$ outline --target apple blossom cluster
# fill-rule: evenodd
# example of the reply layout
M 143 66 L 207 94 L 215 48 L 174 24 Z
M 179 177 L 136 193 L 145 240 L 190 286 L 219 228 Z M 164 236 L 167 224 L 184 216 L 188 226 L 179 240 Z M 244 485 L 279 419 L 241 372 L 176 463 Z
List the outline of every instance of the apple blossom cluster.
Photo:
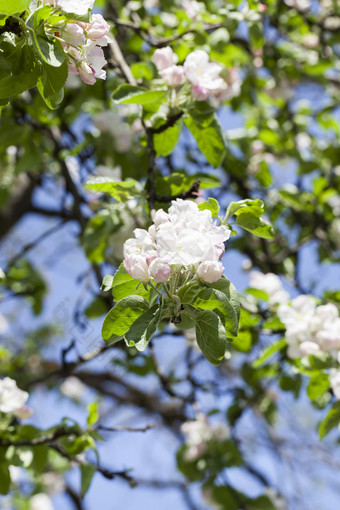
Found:
M 146 283 L 153 279 L 157 284 L 167 281 L 177 268 L 184 268 L 197 275 L 203 282 L 214 283 L 222 277 L 224 268 L 220 260 L 225 250 L 224 243 L 230 236 L 230 230 L 224 226 L 219 226 L 213 221 L 211 211 L 207 210 L 201 210 L 194 201 L 178 199 L 173 201 L 167 213 L 160 208 L 153 216 L 153 225 L 147 230 L 138 228 L 134 230 L 135 238 L 128 239 L 124 245 L 124 266 L 128 273 L 134 278 Z
M 250 287 L 256 289 L 263 291 L 268 294 L 269 300 L 269 304 L 272 305 L 288 302 L 290 297 L 288 292 L 283 289 L 282 284 L 280 279 L 276 274 L 270 273 L 264 274 L 258 271 L 251 271 L 249 275 L 250 279 Z
M 314 354 L 322 353 L 327 353 L 336 359 L 340 348 L 340 319 L 338 310 L 336 306 L 330 303 L 317 306 L 315 299 L 310 296 L 301 295 L 292 300 L 290 304 L 281 304 L 278 309 L 278 317 L 285 326 L 286 330 L 286 338 L 288 345 L 288 356 L 292 358 L 297 358 Z
M 170 46 L 155 50 L 153 57 L 153 61 L 157 68 L 162 79 L 166 82 L 169 87 L 175 88 L 185 83 L 189 83 L 192 87 L 191 92 L 194 99 L 198 101 L 207 100 L 210 96 L 220 101 L 224 101 L 239 93 L 240 87 L 240 79 L 236 69 L 231 69 L 227 71 L 225 80 L 220 74 L 224 68 L 218 64 L 213 62 L 209 62 L 209 55 L 203 50 L 195 50 L 186 57 L 183 66 L 177 64 L 177 58 Z
M 218 441 L 222 441 L 229 438 L 230 434 L 228 427 L 222 424 L 210 425 L 205 414 L 199 413 L 195 420 L 186 421 L 181 426 L 181 431 L 186 437 L 185 445 L 187 446 L 185 453 L 185 459 L 189 461 L 195 460 L 203 455 L 207 449 L 209 442 L 213 440 Z
M 95 0 L 43 0 L 45 4 L 47 4 L 55 8 L 60 8 L 65 12 L 75 14 L 79 16 L 86 15 L 93 7 Z
M 24 419 L 30 417 L 32 413 L 30 409 L 25 406 L 25 404 L 30 394 L 22 390 L 17 387 L 16 381 L 8 377 L 3 378 L 5 379 L 0 379 L 0 412 L 5 413 L 13 414 L 19 418 Z
M 62 26 L 58 25 L 51 28 L 52 33 L 60 39 L 68 59 L 68 68 L 70 73 L 78 74 L 83 82 L 92 86 L 98 79 L 106 79 L 106 72 L 102 69 L 107 64 L 102 47 L 107 46 L 110 40 L 109 35 L 110 27 L 101 14 L 91 14 L 89 23 L 73 20 L 67 20 Z M 54 1 L 47 1 L 48 4 L 61 9 L 65 12 L 74 14 L 78 16 L 87 14 L 89 9 L 93 7 L 94 0 L 84 0 L 80 1 L 70 0 L 58 0 Z

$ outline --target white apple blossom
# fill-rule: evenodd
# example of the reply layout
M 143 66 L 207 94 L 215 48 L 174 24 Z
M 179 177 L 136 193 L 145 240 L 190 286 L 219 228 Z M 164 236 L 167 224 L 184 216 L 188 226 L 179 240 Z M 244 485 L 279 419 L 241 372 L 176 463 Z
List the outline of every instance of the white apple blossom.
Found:
M 168 67 L 160 71 L 160 74 L 163 80 L 171 87 L 176 87 L 180 85 L 184 82 L 185 78 L 185 74 L 183 66 L 175 65 Z
M 187 78 L 193 86 L 193 95 L 198 100 L 207 98 L 211 92 L 217 93 L 223 89 L 224 81 L 219 75 L 223 68 L 219 65 L 215 63 L 209 62 L 209 56 L 204 50 L 196 50 L 188 55 L 184 63 L 184 68 Z
M 215 261 L 206 260 L 199 265 L 197 270 L 197 274 L 200 279 L 205 282 L 209 283 L 213 283 L 219 280 L 223 274 L 224 270 L 222 263 Z
M 170 67 L 171 67 L 176 64 L 176 58 L 171 47 L 167 46 L 167 47 L 156 49 L 153 55 L 153 61 L 159 71 L 161 71 Z
M 184 422 L 181 427 L 181 431 L 186 437 L 185 443 L 188 447 L 185 453 L 185 458 L 190 461 L 198 458 L 207 451 L 208 444 L 211 440 L 222 441 L 228 438 L 230 434 L 229 429 L 225 426 L 220 424 L 210 425 L 205 414 L 199 413 L 194 421 L 192 420 Z
M 83 28 L 79 25 L 81 24 L 73 23 L 66 23 L 62 30 L 61 35 L 62 39 L 68 44 L 74 46 L 81 46 L 85 44 L 85 34 Z
M 315 354 L 322 352 L 330 354 L 333 358 L 337 358 L 338 351 L 340 350 L 340 320 L 338 310 L 332 303 L 324 305 L 317 306 L 315 301 L 312 297 L 302 295 L 292 300 L 291 304 L 281 304 L 278 309 L 278 315 L 281 321 L 286 326 L 286 338 L 288 345 L 288 355 L 293 358 Z
M 60 392 L 64 395 L 72 399 L 76 400 L 80 400 L 83 396 L 86 390 L 86 387 L 77 377 L 73 376 L 68 376 L 63 382 L 60 386 Z
M 263 291 L 267 293 L 269 297 L 269 303 L 272 305 L 280 303 L 286 303 L 289 299 L 289 293 L 283 289 L 282 284 L 280 279 L 276 274 L 270 273 L 264 274 L 258 271 L 251 271 L 249 275 L 250 279 L 250 287 L 256 289 Z
M 149 267 L 149 271 L 150 275 L 155 281 L 157 283 L 165 282 L 169 278 L 171 271 L 171 269 L 168 263 L 159 258 L 155 258 L 151 263 Z
M 51 500 L 47 494 L 42 493 L 38 493 L 38 494 L 33 495 L 31 499 L 30 500 L 30 510 L 54 510 L 54 507 Z
M 70 13 L 82 16 L 87 14 L 89 10 L 93 8 L 94 2 L 96 0 L 56 0 L 56 5 L 61 8 L 64 12 Z
M 219 261 L 225 250 L 224 243 L 230 237 L 230 230 L 224 226 L 219 226 L 213 220 L 211 212 L 207 210 L 200 211 L 198 206 L 194 201 L 177 199 L 172 204 L 167 213 L 161 209 L 152 213 L 153 219 L 153 224 L 148 231 L 141 229 L 134 229 L 135 238 L 128 239 L 124 245 L 124 264 L 127 271 L 135 278 L 146 281 L 153 277 L 156 282 L 164 282 L 171 276 L 170 266 L 177 266 L 197 273 L 198 277 L 204 281 L 212 283 L 218 280 L 223 275 L 223 266 Z
M 141 255 L 127 254 L 129 255 L 125 255 L 124 262 L 124 266 L 127 272 L 134 278 L 143 282 L 148 282 L 150 279 L 149 269 L 145 258 Z
M 182 8 L 183 8 L 187 15 L 190 19 L 194 20 L 198 15 L 204 8 L 204 4 L 195 0 L 181 0 L 180 4 Z
M 91 21 L 89 24 L 83 24 L 85 34 L 87 38 L 93 41 L 96 41 L 97 44 L 101 46 L 106 46 L 110 39 L 106 37 L 110 31 L 110 27 L 101 14 L 92 14 Z
M 20 409 L 26 402 L 29 396 L 28 393 L 18 388 L 16 382 L 12 378 L 6 377 L 0 380 L 0 412 L 9 413 L 13 413 Z

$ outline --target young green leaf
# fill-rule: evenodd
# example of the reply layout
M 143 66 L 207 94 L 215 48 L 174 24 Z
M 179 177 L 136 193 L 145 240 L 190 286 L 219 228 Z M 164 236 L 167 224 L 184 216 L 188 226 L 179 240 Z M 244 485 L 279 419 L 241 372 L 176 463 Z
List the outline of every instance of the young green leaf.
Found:
M 122 263 L 117 270 L 113 277 L 112 284 L 112 292 L 114 300 L 117 302 L 126 297 L 130 295 L 139 295 L 143 297 L 148 300 L 150 296 L 150 290 L 146 290 L 142 284 L 137 280 L 132 277 L 126 270 L 123 263 Z
M 202 310 L 195 312 L 195 326 L 197 343 L 206 359 L 213 365 L 219 365 L 224 356 L 227 343 L 227 339 L 224 327 L 220 318 L 213 311 L 207 310 Z
M 89 404 L 87 408 L 88 410 L 88 416 L 87 421 L 88 427 L 91 427 L 98 421 L 99 417 L 99 407 L 98 402 L 94 402 L 90 404 Z
M 102 337 L 107 344 L 112 344 L 123 338 L 136 319 L 144 312 L 148 309 L 148 302 L 142 297 L 137 295 L 133 295 L 124 298 L 115 305 L 106 316 L 102 328 Z
M 225 144 L 221 128 L 216 116 L 215 115 L 209 119 L 208 125 L 198 124 L 192 116 L 185 118 L 184 123 L 195 139 L 201 152 L 202 152 L 212 166 L 216 168 L 222 164 L 226 153 Z
M 321 423 L 319 427 L 319 435 L 320 439 L 322 439 L 334 428 L 340 425 L 340 402 L 338 401 L 339 402 L 335 402 L 324 419 Z
M 208 200 L 198 205 L 198 207 L 200 211 L 205 210 L 210 210 L 213 218 L 218 218 L 219 211 L 220 207 L 217 200 L 211 197 L 209 197 Z
M 31 1 L 32 0 L 0 0 L 0 13 L 3 14 L 7 15 L 11 15 L 25 11 L 28 7 Z
M 129 347 L 134 346 L 140 351 L 144 351 L 152 338 L 156 331 L 161 317 L 162 309 L 159 304 L 155 304 L 148 310 L 144 313 L 134 322 L 125 336 L 126 343 Z
M 161 103 L 166 97 L 166 92 L 163 90 L 150 90 L 140 87 L 127 84 L 123 84 L 118 87 L 113 94 L 113 99 L 116 104 L 138 104 L 142 105 L 150 103 Z
M 310 399 L 310 400 L 314 400 L 321 396 L 329 389 L 330 385 L 329 378 L 327 374 L 323 373 L 319 373 L 311 378 L 308 384 L 307 389 L 307 394 Z
M 141 197 L 142 195 L 140 188 L 138 184 L 135 180 L 118 181 L 108 177 L 91 177 L 86 183 L 84 187 L 91 190 L 98 191 L 104 193 L 108 193 L 114 198 L 118 201 L 125 201 L 132 198 Z
M 81 497 L 84 498 L 90 486 L 93 477 L 96 471 L 96 467 L 94 465 L 90 464 L 83 464 L 80 466 L 81 474 Z
M 232 304 L 226 295 L 226 294 L 218 290 L 207 287 L 200 291 L 191 304 L 196 308 L 199 308 L 205 310 L 215 311 L 221 319 L 227 332 L 229 332 L 233 335 L 237 335 L 238 325 L 238 318 L 235 310 Z
M 174 126 L 170 127 L 161 133 L 153 135 L 154 146 L 157 156 L 166 156 L 172 153 L 176 146 L 178 142 L 182 129 L 182 121 L 177 121 Z

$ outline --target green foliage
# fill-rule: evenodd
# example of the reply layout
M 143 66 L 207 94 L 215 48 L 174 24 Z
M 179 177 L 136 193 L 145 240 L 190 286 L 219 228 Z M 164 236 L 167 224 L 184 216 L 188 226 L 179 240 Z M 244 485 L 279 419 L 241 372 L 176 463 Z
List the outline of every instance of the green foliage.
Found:
M 148 309 L 148 303 L 143 297 L 136 295 L 130 295 L 120 300 L 110 311 L 105 318 L 102 329 L 102 338 L 109 344 L 111 344 L 121 340 L 135 321 L 142 313 Z
M 118 104 L 138 104 L 143 105 L 157 102 L 162 102 L 165 98 L 165 90 L 148 90 L 144 88 L 126 84 L 124 84 L 119 86 L 112 96 L 115 103 Z
M 330 431 L 336 427 L 338 427 L 340 423 L 340 402 L 335 402 L 330 409 L 328 413 L 325 418 L 324 418 L 320 424 L 319 429 L 319 433 L 320 439 L 323 439 Z
M 0 0 L 0 13 L 8 16 L 14 14 L 22 12 L 29 6 L 30 2 L 30 0 L 11 0 L 10 2 L 7 0 Z
M 206 359 L 213 365 L 219 365 L 225 354 L 227 339 L 225 329 L 219 316 L 215 313 L 209 310 L 204 310 L 202 311 L 196 311 L 195 316 L 195 326 L 197 343 Z
M 218 168 L 223 162 L 225 155 L 225 145 L 223 136 L 220 125 L 214 113 L 207 118 L 201 119 L 200 115 L 196 116 L 192 111 L 190 116 L 184 119 L 184 123 L 195 139 L 199 148 L 209 162 L 213 167 Z
M 274 235 L 274 231 L 271 225 L 265 222 L 261 217 L 264 212 L 264 205 L 263 201 L 246 199 L 238 202 L 231 202 L 228 207 L 224 221 L 227 223 L 232 216 L 236 215 L 236 224 L 257 236 L 268 239 L 273 239 Z

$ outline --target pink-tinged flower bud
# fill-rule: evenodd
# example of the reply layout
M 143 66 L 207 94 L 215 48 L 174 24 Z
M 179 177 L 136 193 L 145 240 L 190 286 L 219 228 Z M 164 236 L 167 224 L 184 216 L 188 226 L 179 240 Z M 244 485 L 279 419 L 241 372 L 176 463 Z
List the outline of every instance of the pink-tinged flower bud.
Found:
M 75 23 L 66 23 L 62 30 L 62 37 L 65 42 L 70 45 L 75 46 L 80 46 L 85 44 L 85 36 L 83 28 L 79 25 Z
M 169 278 L 171 271 L 171 269 L 167 262 L 166 262 L 159 258 L 155 258 L 151 263 L 149 267 L 149 272 L 151 276 L 152 276 L 156 283 L 160 283 L 165 282 Z
M 172 47 L 167 46 L 167 47 L 159 49 L 156 50 L 153 55 L 153 61 L 159 71 L 163 70 L 174 65 L 176 63 L 175 60 L 175 56 L 171 48 Z
M 197 101 L 204 101 L 208 99 L 209 95 L 209 90 L 203 88 L 199 86 L 194 86 L 192 90 L 192 94 L 193 98 Z
M 140 280 L 147 283 L 150 279 L 147 262 L 145 258 L 141 255 L 126 255 L 123 263 L 126 270 L 134 279 Z
M 87 84 L 92 85 L 96 82 L 96 79 L 93 71 L 89 64 L 86 61 L 82 61 L 77 67 L 79 74 L 80 77 L 83 82 Z
M 33 414 L 33 410 L 30 408 L 26 406 L 22 406 L 22 407 L 18 409 L 13 413 L 17 418 L 22 419 L 26 419 L 30 418 Z
M 97 41 L 101 39 L 109 33 L 110 27 L 101 14 L 93 14 L 92 16 L 91 23 L 87 24 L 85 29 L 87 37 L 93 41 Z
M 222 277 L 224 270 L 222 263 L 214 261 L 207 260 L 199 264 L 197 271 L 197 274 L 200 279 L 205 282 L 209 283 L 213 283 L 217 281 Z
M 172 66 L 167 68 L 160 71 L 160 74 L 164 81 L 171 87 L 176 87 L 180 85 L 184 82 L 185 78 L 185 75 L 183 66 L 180 66 L 174 65 Z

